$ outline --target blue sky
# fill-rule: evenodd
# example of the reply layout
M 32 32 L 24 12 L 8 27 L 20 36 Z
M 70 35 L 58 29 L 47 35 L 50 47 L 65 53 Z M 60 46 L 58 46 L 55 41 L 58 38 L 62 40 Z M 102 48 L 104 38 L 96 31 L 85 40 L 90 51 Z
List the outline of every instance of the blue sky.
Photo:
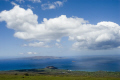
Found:
M 36 56 L 70 56 L 91 55 L 115 55 L 119 54 L 120 50 L 120 0 L 1 0 L 0 3 L 0 56 L 1 58 L 6 57 L 17 57 Z

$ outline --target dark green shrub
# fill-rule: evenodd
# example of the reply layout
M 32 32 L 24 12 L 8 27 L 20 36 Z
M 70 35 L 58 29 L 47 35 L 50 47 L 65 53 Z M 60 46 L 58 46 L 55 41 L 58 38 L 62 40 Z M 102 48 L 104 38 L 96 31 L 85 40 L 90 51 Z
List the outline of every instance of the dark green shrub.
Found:
M 14 75 L 18 75 L 16 72 Z
M 27 73 L 23 74 L 26 76 L 29 76 L 29 74 Z

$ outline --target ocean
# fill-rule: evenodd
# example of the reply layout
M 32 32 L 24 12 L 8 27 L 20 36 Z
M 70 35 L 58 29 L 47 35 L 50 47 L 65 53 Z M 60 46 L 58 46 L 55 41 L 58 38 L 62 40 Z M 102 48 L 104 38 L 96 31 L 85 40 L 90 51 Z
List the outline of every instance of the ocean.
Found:
M 0 60 L 0 71 L 13 70 L 28 69 L 35 69 L 44 68 L 48 66 L 54 66 L 58 68 L 59 69 L 67 69 L 71 70 L 84 71 L 120 71 L 120 61 L 119 56 L 115 56 L 105 57 L 102 56 L 102 57 L 95 56 L 91 57 L 87 56 L 89 57 L 79 57 L 75 58 L 59 59 L 32 59 L 34 60 L 30 59 L 12 59 L 6 60 L 8 59 L 4 60 L 6 59 L 2 60 Z

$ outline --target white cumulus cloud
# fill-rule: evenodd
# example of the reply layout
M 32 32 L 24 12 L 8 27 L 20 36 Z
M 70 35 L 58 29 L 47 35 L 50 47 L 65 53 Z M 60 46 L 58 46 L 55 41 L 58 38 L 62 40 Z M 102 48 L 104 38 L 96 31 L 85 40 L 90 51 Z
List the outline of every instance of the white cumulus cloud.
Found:
M 42 1 L 40 0 L 14 0 L 20 3 L 27 1 L 30 1 L 34 3 L 40 3 Z
M 22 46 L 26 46 L 37 47 L 50 47 L 43 42 L 35 42 L 33 43 L 25 44 Z
M 55 1 L 57 2 L 50 3 L 46 3 L 41 5 L 41 6 L 43 10 L 50 9 L 55 9 L 55 8 L 63 6 L 63 3 L 67 1 L 60 2 L 62 1 Z
M 34 54 L 38 54 L 35 52 L 28 52 L 24 53 L 18 53 L 22 55 L 24 54 L 28 54 L 30 55 Z
M 35 8 L 30 5 L 27 5 L 28 8 L 33 9 Z
M 66 15 L 62 15 L 58 17 L 49 19 L 45 18 L 44 17 L 43 22 L 39 23 L 37 22 L 38 17 L 36 14 L 35 15 L 31 9 L 29 9 L 25 10 L 25 9 L 18 7 L 20 6 L 15 6 L 14 8 L 8 11 L 2 11 L 0 14 L 0 21 L 5 21 L 7 24 L 7 28 L 14 29 L 15 31 L 15 32 L 14 36 L 21 39 L 28 40 L 33 40 L 38 41 L 40 42 L 29 43 L 31 44 L 26 44 L 26 46 L 32 46 L 36 47 L 40 46 L 47 46 L 44 43 L 54 40 L 58 42 L 63 38 L 61 37 L 66 37 L 70 38 L 67 40 L 71 41 L 71 40 L 75 42 L 73 45 L 73 48 L 76 49 L 96 49 L 94 50 L 101 49 L 107 49 L 118 48 L 120 45 L 120 26 L 117 24 L 113 22 L 107 21 L 103 21 L 99 22 L 95 25 L 88 23 L 89 22 L 83 19 L 84 18 L 73 17 L 69 17 L 69 19 Z M 58 43 L 55 45 L 59 45 Z
M 32 54 L 38 54 L 35 52 L 27 52 L 27 54 L 31 55 Z
M 22 2 L 26 2 L 23 0 L 15 0 L 20 3 Z
M 18 4 L 16 4 L 16 3 L 12 1 L 11 4 L 15 6 L 18 6 Z
M 40 0 L 30 0 L 28 1 L 36 2 L 40 3 L 42 1 Z
M 100 22 L 96 25 L 86 24 L 88 25 L 82 25 L 84 26 L 80 28 L 82 29 L 78 31 L 80 32 L 75 32 L 78 33 L 74 36 L 75 35 L 71 36 L 70 35 L 70 39 L 77 41 L 73 44 L 73 47 L 80 49 L 80 48 L 93 49 L 106 49 L 117 48 L 120 44 L 120 26 L 117 24 L 113 22 L 102 21 L 104 22 Z
M 55 44 L 58 48 L 62 48 L 62 45 L 58 43 L 55 43 Z

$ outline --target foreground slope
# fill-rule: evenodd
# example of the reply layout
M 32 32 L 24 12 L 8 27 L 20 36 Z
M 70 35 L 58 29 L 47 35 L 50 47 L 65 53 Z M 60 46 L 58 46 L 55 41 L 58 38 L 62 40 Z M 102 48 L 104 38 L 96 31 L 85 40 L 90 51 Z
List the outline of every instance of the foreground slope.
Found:
M 46 69 L 27 69 L 21 70 L 5 71 L 1 71 L 0 74 L 0 80 L 120 80 L 120 72 L 113 72 L 101 71 L 93 72 L 77 71 L 64 70 L 58 69 L 48 69 L 44 68 Z

